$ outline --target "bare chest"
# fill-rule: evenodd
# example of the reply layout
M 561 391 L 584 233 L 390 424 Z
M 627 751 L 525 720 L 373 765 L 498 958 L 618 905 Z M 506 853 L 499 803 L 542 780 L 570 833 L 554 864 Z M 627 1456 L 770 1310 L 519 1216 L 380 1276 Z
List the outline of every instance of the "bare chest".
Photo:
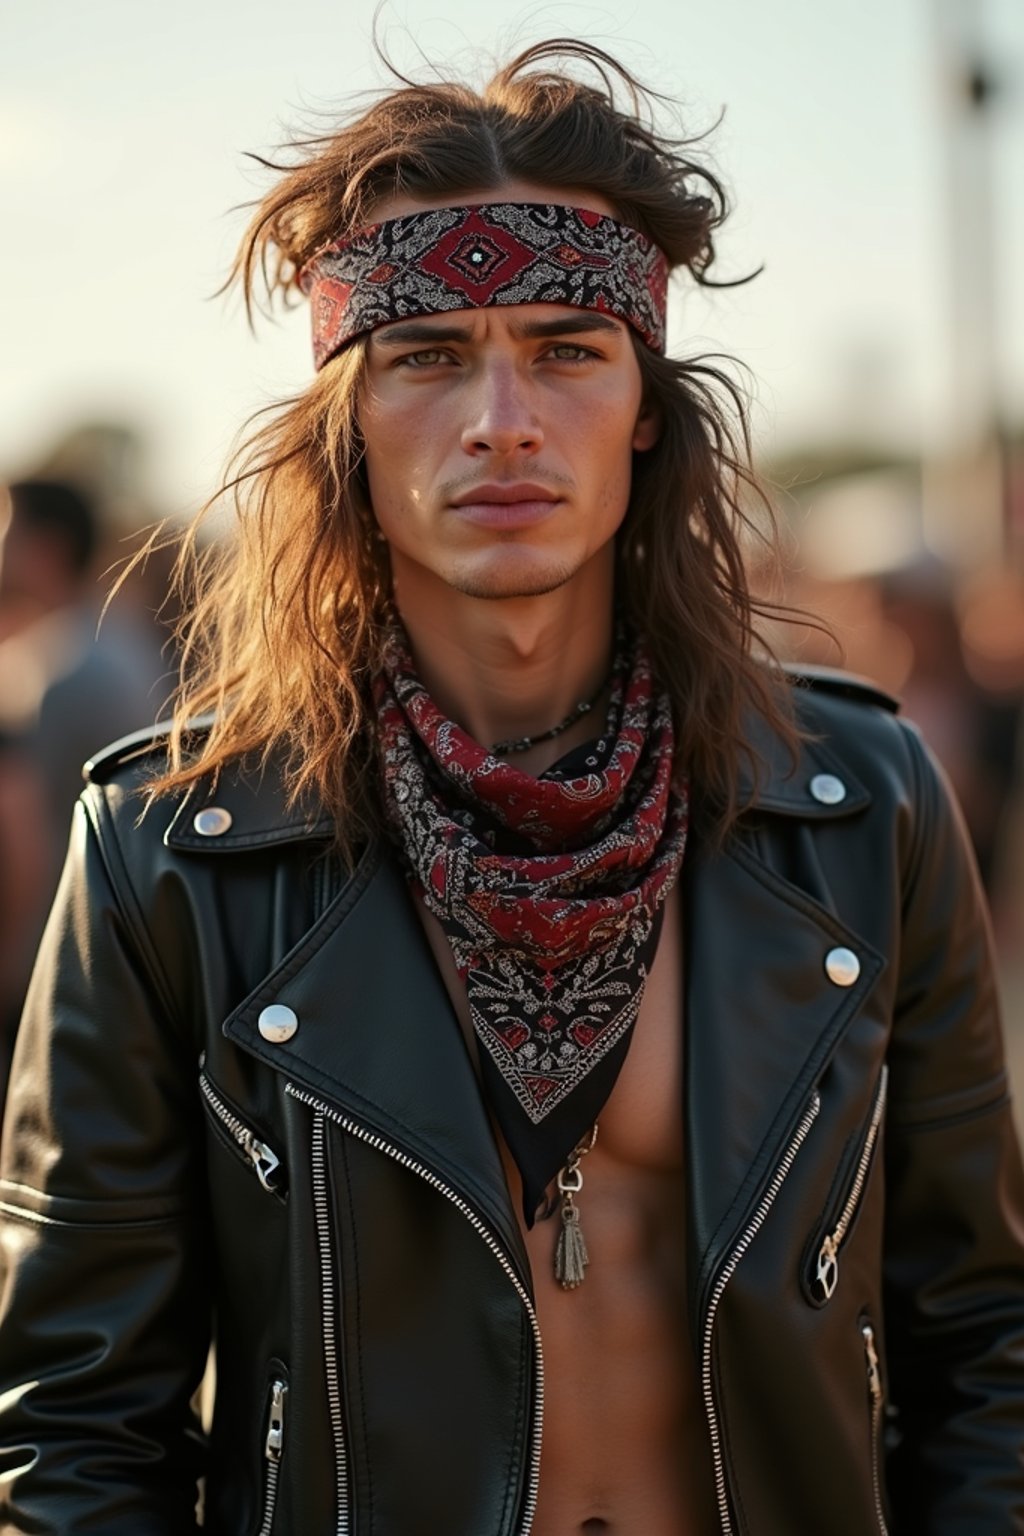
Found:
M 546 1412 L 535 1536 L 571 1536 L 600 1531 L 606 1536 L 701 1536 L 709 1529 L 705 1439 L 690 1348 L 684 1334 L 685 1252 L 682 1165 L 683 1004 L 681 919 L 676 891 L 668 899 L 661 937 L 626 1060 L 600 1118 L 596 1145 L 582 1162 L 583 1187 L 576 1199 L 590 1257 L 584 1283 L 575 1291 L 564 1291 L 553 1275 L 558 1216 L 522 1231 L 530 1261 L 546 1364 Z M 440 925 L 421 908 L 426 930 L 474 1061 L 479 1058 L 466 999 Z M 496 1131 L 514 1209 L 521 1216 L 519 1172 Z

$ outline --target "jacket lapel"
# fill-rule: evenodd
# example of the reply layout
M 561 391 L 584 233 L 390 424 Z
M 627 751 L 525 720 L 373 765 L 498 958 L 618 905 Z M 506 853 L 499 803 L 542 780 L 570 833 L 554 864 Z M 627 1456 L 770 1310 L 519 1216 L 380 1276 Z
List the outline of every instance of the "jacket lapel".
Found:
M 738 834 L 722 852 L 693 846 L 684 869 L 684 1131 L 693 1285 L 691 1296 L 699 1299 L 770 1181 L 828 1059 L 885 967 L 881 955 L 809 895 L 773 871 Z M 836 947 L 851 950 L 861 967 L 853 985 L 839 986 L 826 974 L 825 959 Z
M 377 843 L 367 850 L 354 876 L 298 945 L 225 1022 L 224 1034 L 293 1082 L 322 1098 L 429 1169 L 471 1202 L 527 1274 L 528 1267 L 496 1145 L 464 1039 L 404 880 L 390 852 Z M 294 1012 L 299 1026 L 290 1040 L 276 1045 L 262 1037 L 258 1018 L 270 1004 L 281 1004 Z

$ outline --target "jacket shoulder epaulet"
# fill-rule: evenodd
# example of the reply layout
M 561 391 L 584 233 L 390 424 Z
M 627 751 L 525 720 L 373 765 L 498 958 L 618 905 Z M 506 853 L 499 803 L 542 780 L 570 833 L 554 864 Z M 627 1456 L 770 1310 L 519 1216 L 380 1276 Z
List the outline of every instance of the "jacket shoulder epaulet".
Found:
M 108 781 L 117 769 L 129 762 L 157 752 L 165 753 L 171 730 L 171 721 L 161 721 L 119 738 L 89 758 L 82 767 L 83 777 L 88 784 L 102 784 Z M 189 737 L 207 734 L 213 717 L 199 717 L 188 722 Z
M 898 714 L 901 708 L 900 700 L 866 678 L 838 669 L 810 665 L 790 663 L 784 669 L 793 685 L 798 688 L 804 688 L 863 703 L 879 706 L 894 714 Z

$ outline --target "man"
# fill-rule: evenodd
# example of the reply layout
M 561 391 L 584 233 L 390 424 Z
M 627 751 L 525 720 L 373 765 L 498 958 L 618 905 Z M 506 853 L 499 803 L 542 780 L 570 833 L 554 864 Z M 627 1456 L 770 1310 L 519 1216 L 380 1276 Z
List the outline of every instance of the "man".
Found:
M 134 728 L 154 713 L 161 697 L 155 685 L 161 671 L 158 640 L 115 613 L 97 634 L 101 594 L 95 580 L 101 529 L 93 504 L 78 488 L 59 480 L 35 478 L 18 480 L 3 490 L 0 505 L 0 1103 L 31 962 L 57 882 L 67 836 L 68 818 L 81 787 L 81 762 L 98 745 Z
M 0 518 L 0 722 L 20 731 L 36 759 L 54 831 L 63 846 L 68 816 L 80 789 L 82 755 L 155 713 L 162 699 L 157 685 L 163 672 L 156 627 L 115 612 L 100 625 L 101 597 L 96 568 L 102 528 L 92 501 L 79 488 L 59 480 L 33 478 L 16 481 L 7 488 L 9 514 Z
M 192 1528 L 197 1478 L 204 1469 L 207 1530 L 405 1536 L 703 1536 L 1024 1531 L 1024 1284 L 1021 1177 L 1006 1092 L 984 915 L 959 824 L 920 741 L 870 689 L 836 677 L 796 690 L 756 655 L 738 540 L 743 469 L 709 370 L 663 357 L 666 271 L 683 266 L 704 281 L 724 207 L 718 183 L 613 100 L 614 60 L 575 43 L 528 49 L 478 94 L 458 85 L 405 86 L 310 148 L 257 209 L 239 267 L 310 295 L 318 377 L 258 436 L 239 477 L 241 536 L 201 562 L 171 751 L 145 735 L 95 759 L 22 1030 L 6 1147 L 5 1530 L 170 1533 Z M 208 1455 L 188 1410 L 207 1352 L 212 1314 L 218 1379 Z M 560 52 L 598 67 L 594 87 L 565 74 Z
M 12 1048 L 30 966 L 53 887 L 48 884 L 49 866 L 43 854 L 48 846 L 45 806 L 35 765 L 21 738 L 0 729 L 0 1117 L 1 1121 Z

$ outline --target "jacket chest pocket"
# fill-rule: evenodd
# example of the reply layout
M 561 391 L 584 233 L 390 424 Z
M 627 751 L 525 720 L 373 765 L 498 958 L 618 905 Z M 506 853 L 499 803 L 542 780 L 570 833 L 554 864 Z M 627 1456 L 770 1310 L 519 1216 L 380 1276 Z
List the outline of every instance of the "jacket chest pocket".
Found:
M 214 1084 L 205 1070 L 205 1060 L 200 1060 L 199 1088 L 208 1118 L 218 1138 L 236 1157 L 240 1158 L 256 1177 L 265 1191 L 283 1200 L 286 1194 L 287 1185 L 285 1169 L 280 1157 L 271 1145 Z
M 858 1214 L 875 1158 L 884 1119 L 888 1080 L 888 1067 L 883 1065 L 867 1121 L 859 1136 L 854 1138 L 852 1155 L 846 1158 L 836 1182 L 837 1194 L 830 1200 L 828 1210 L 809 1244 L 803 1275 L 804 1292 L 816 1307 L 824 1306 L 832 1299 L 839 1282 L 842 1251 Z

